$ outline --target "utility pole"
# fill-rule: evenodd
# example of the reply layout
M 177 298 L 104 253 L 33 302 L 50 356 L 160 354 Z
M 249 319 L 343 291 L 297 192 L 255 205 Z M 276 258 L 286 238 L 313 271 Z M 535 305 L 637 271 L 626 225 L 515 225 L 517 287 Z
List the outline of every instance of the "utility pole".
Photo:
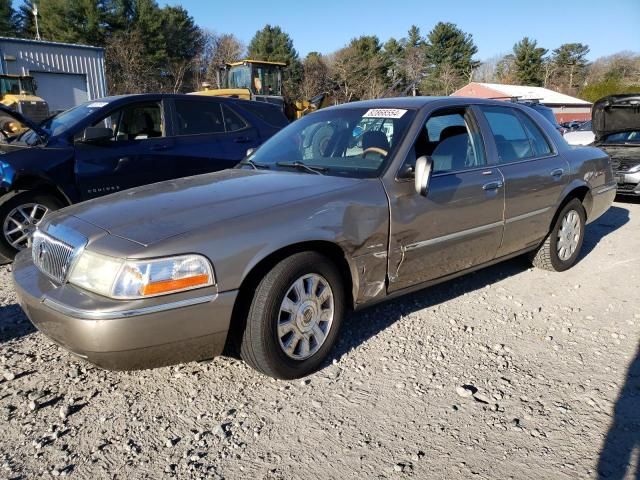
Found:
M 38 10 L 37 5 L 34 1 L 32 4 L 32 12 L 34 16 L 35 21 L 36 35 L 36 40 L 41 40 L 41 39 L 39 31 L 38 18 Z

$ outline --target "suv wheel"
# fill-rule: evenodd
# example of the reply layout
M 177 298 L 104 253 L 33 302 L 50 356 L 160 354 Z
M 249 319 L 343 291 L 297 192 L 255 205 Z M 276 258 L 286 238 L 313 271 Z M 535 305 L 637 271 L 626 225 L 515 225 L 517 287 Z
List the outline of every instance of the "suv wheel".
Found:
M 0 226 L 2 230 L 0 237 L 0 263 L 7 263 L 12 261 L 18 251 L 30 246 L 31 237 L 37 226 L 49 212 L 63 207 L 63 203 L 55 197 L 45 193 L 34 191 L 24 191 L 20 192 L 14 192 L 5 197 L 0 205 Z
M 543 243 L 533 255 L 532 262 L 536 267 L 553 271 L 563 271 L 572 267 L 578 259 L 584 239 L 586 219 L 586 214 L 581 202 L 577 199 L 572 199 L 562 208 L 550 233 Z
M 272 377 L 284 379 L 300 378 L 314 372 L 327 356 L 335 342 L 343 317 L 345 297 L 342 277 L 335 265 L 327 258 L 315 252 L 302 252 L 291 256 L 276 264 L 264 277 L 257 286 L 249 311 L 240 346 L 240 354 L 244 361 L 257 370 Z

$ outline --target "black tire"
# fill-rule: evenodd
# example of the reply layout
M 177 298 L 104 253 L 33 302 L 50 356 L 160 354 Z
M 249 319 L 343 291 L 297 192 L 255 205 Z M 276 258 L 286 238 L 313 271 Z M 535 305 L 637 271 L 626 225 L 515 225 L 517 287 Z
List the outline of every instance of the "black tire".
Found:
M 4 226 L 8 215 L 18 206 L 32 203 L 36 203 L 45 206 L 51 211 L 57 210 L 65 206 L 64 203 L 54 196 L 47 193 L 35 190 L 33 191 L 15 191 L 8 194 L 0 200 L 0 264 L 10 263 L 18 252 L 19 250 L 13 247 L 5 234 Z
M 316 252 L 302 252 L 293 255 L 279 262 L 262 278 L 257 287 L 250 306 L 244 330 L 240 342 L 240 354 L 242 359 L 253 368 L 271 377 L 282 379 L 293 379 L 303 377 L 315 371 L 327 357 L 335 342 L 339 332 L 345 309 L 345 299 L 344 284 L 341 274 L 331 260 Z M 324 341 L 313 355 L 303 360 L 293 359 L 284 352 L 277 334 L 277 324 L 280 320 L 280 306 L 290 288 L 296 280 L 308 274 L 317 274 L 327 280 L 333 294 L 334 316 Z
M 549 234 L 541 245 L 531 256 L 531 261 L 535 267 L 547 270 L 559 272 L 564 271 L 572 267 L 578 260 L 584 239 L 586 220 L 586 214 L 583 206 L 579 199 L 573 198 L 559 211 L 554 224 Z M 563 220 L 570 211 L 574 211 L 579 215 L 580 231 L 577 247 L 568 259 L 561 259 L 558 253 L 558 234 L 562 226 Z

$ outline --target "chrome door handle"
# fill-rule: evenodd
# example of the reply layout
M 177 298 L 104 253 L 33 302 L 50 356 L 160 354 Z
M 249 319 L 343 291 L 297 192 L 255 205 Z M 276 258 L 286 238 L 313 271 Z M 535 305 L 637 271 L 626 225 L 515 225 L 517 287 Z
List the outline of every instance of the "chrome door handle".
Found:
M 495 181 L 484 184 L 482 188 L 486 191 L 492 190 L 496 190 L 503 187 L 503 182 L 501 181 Z
M 553 177 L 561 177 L 564 173 L 564 169 L 560 168 L 558 168 L 551 171 L 550 174 Z

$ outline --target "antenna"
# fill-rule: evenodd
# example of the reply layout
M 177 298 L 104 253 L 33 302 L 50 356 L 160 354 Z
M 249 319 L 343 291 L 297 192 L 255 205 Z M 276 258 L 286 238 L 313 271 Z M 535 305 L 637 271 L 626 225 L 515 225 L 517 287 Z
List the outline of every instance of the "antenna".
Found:
M 38 18 L 38 10 L 37 5 L 34 1 L 32 4 L 32 12 L 34 16 L 35 21 L 36 35 L 36 40 L 41 40 L 41 39 L 39 31 Z

